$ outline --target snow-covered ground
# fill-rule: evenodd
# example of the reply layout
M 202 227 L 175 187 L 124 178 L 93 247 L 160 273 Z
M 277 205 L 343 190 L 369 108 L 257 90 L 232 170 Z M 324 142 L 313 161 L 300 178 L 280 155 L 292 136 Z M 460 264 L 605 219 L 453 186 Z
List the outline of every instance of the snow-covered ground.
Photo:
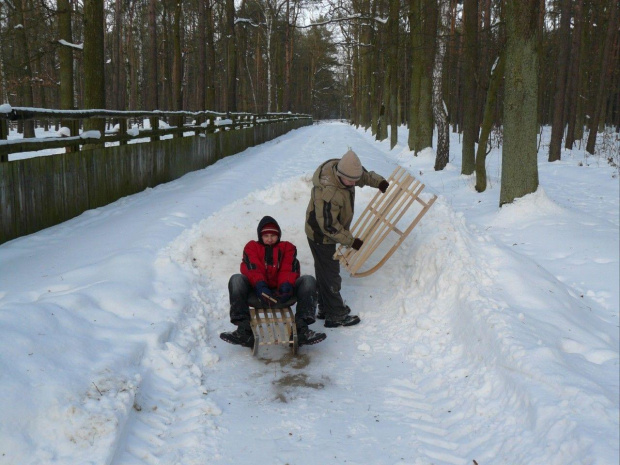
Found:
M 70 221 L 0 246 L 0 465 L 8 464 L 158 464 L 474 464 L 619 464 L 619 183 L 616 169 L 579 151 L 563 153 L 563 161 L 549 164 L 543 144 L 539 164 L 541 189 L 499 210 L 499 151 L 488 156 L 489 190 L 476 194 L 473 177 L 461 176 L 459 136 L 452 135 L 451 163 L 443 172 L 434 172 L 432 150 L 415 157 L 407 150 L 404 130 L 395 149 L 346 124 L 332 123 L 303 128 L 172 182 L 85 213 Z M 340 156 L 351 146 L 367 168 L 387 176 L 401 164 L 440 198 L 388 263 L 370 278 L 352 278 L 343 272 L 343 297 L 363 321 L 356 327 L 325 329 L 319 321 L 312 328 L 327 332 L 328 339 L 293 356 L 283 347 L 261 348 L 259 356 L 219 340 L 219 332 L 233 329 L 228 320 L 227 278 L 238 271 L 243 245 L 253 237 L 261 216 L 274 215 L 284 230 L 283 238 L 297 244 L 303 273 L 314 274 L 303 226 L 312 173 L 321 161 Z M 357 189 L 358 214 L 376 191 Z

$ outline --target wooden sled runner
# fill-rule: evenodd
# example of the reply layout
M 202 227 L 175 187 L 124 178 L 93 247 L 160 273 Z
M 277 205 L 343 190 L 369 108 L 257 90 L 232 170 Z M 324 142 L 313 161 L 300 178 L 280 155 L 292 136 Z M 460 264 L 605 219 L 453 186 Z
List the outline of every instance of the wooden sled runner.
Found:
M 334 256 L 350 273 L 352 277 L 362 277 L 369 276 L 383 266 L 398 248 L 430 208 L 437 198 L 435 194 L 428 202 L 419 198 L 425 186 L 408 173 L 404 168 L 398 166 L 388 179 L 389 185 L 388 190 L 384 193 L 378 192 L 364 210 L 351 229 L 353 236 L 359 238 L 364 242 L 359 251 L 343 245 L 339 246 Z M 360 271 L 361 268 L 391 232 L 398 234 L 398 239 L 378 262 L 365 271 Z M 416 203 L 423 208 L 410 220 L 408 225 L 406 220 L 404 226 L 399 224 L 411 206 Z
M 290 305 L 296 304 L 294 299 L 283 304 L 278 304 L 276 300 L 272 299 L 274 303 L 273 307 L 266 309 L 256 297 L 256 301 L 250 301 L 250 322 L 254 337 L 253 355 L 256 356 L 261 345 L 285 345 L 291 348 L 293 355 L 297 355 L 298 345 L 297 332 L 294 315 Z

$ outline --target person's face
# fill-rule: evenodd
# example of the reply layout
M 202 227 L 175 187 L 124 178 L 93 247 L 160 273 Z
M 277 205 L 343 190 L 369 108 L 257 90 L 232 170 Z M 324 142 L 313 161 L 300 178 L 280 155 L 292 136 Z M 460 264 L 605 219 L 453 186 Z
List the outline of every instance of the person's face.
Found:
M 350 180 L 343 177 L 340 177 L 341 181 L 345 186 L 350 187 L 357 185 L 355 180 Z
M 262 241 L 265 245 L 270 246 L 274 245 L 277 241 L 278 239 L 278 235 L 276 234 L 271 233 L 267 233 L 262 235 Z

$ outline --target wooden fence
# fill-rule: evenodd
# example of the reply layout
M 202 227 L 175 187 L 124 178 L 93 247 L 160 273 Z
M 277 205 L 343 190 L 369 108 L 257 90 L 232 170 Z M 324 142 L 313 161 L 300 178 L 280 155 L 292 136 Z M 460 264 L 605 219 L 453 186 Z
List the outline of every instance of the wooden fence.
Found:
M 15 238 L 32 233 L 75 217 L 85 211 L 105 205 L 123 197 L 178 178 L 189 172 L 201 169 L 228 155 L 234 154 L 282 135 L 293 129 L 312 124 L 312 117 L 305 115 L 279 114 L 262 115 L 232 114 L 220 116 L 211 112 L 195 113 L 174 112 L 169 114 L 192 118 L 192 122 L 175 128 L 145 130 L 137 134 L 122 129 L 101 137 L 42 138 L 16 141 L 0 140 L 0 210 L 0 244 Z M 21 118 L 67 118 L 67 112 L 40 115 L 47 110 L 11 109 L 12 114 L 0 110 L 0 120 L 5 128 L 0 135 L 6 137 L 9 121 Z M 8 161 L 8 154 L 52 147 L 70 147 L 66 153 Z M 166 113 L 106 112 L 104 118 L 151 118 L 162 118 Z M 88 150 L 76 150 L 87 143 L 100 145 Z M 142 143 L 126 143 L 132 139 L 145 139 L 149 141 Z M 104 147 L 105 143 L 115 141 L 120 145 Z M 168 134 L 175 134 L 175 138 L 158 140 Z M 68 116 L 78 119 L 75 111 Z

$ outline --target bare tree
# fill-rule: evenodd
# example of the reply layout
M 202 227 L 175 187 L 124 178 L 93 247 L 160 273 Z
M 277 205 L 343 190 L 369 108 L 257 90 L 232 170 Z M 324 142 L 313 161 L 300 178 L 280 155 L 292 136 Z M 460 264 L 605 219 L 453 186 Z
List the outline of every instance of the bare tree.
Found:
M 489 137 L 495 118 L 494 111 L 499 88 L 505 73 L 505 58 L 506 54 L 503 48 L 491 71 L 491 75 L 487 91 L 481 131 L 476 156 L 476 181 L 475 188 L 477 192 L 484 192 L 487 186 L 486 165 L 487 148 Z
M 83 61 L 84 93 L 84 105 L 86 109 L 101 109 L 105 108 L 104 50 L 104 0 L 84 0 L 84 55 Z M 105 128 L 105 121 L 102 119 L 92 119 L 84 121 L 84 130 L 99 130 L 103 136 Z
M 561 146 L 564 130 L 564 110 L 566 95 L 566 81 L 568 65 L 568 52 L 569 48 L 564 44 L 569 44 L 570 36 L 571 4 L 571 0 L 561 0 L 560 23 L 558 38 L 559 47 L 556 68 L 556 86 L 554 100 L 552 129 L 549 150 L 548 162 L 553 162 L 561 159 Z
M 420 82 L 422 70 L 420 65 L 421 59 L 422 43 L 421 38 L 422 32 L 421 27 L 422 23 L 421 16 L 421 4 L 422 0 L 409 0 L 409 15 L 412 68 L 410 79 L 410 109 L 409 124 L 408 145 L 409 149 L 417 153 L 419 149 L 417 145 L 418 138 L 417 134 L 419 126 L 419 112 L 418 110 L 420 102 Z
M 582 49 L 583 11 L 583 0 L 577 0 L 574 5 L 574 25 L 571 42 L 570 67 L 568 74 L 566 110 L 567 128 L 565 142 L 565 149 L 572 149 L 575 139 L 575 130 L 577 107 L 577 101 L 581 99 L 578 94 L 580 87 L 580 68 Z
M 477 36 L 478 22 L 478 0 L 464 0 L 463 12 L 465 25 L 465 41 L 463 61 L 463 70 L 464 78 L 463 83 L 464 103 L 463 126 L 462 163 L 461 173 L 466 175 L 473 174 L 475 167 L 475 145 L 478 135 L 478 125 L 476 97 L 477 89 L 476 75 L 477 65 L 477 54 L 478 40 Z
M 398 60 L 399 16 L 400 4 L 399 0 L 390 0 L 389 9 L 389 19 L 388 24 L 389 34 L 388 63 L 386 77 L 386 98 L 384 99 L 387 104 L 391 131 L 390 136 L 390 148 L 392 149 L 397 144 L 398 112 Z
M 438 138 L 434 170 L 443 170 L 449 161 L 449 126 L 447 110 L 443 98 L 443 65 L 450 28 L 451 16 L 450 0 L 439 0 L 439 11 L 437 25 L 437 46 L 435 56 L 433 75 L 433 95 L 432 99 L 433 107 L 433 115 L 437 126 Z
M 73 55 L 72 12 L 71 5 L 69 0 L 58 0 L 57 5 L 59 48 L 58 52 L 59 58 L 59 69 L 60 83 L 59 87 L 60 101 L 60 108 L 71 110 L 75 109 L 74 93 L 74 75 L 73 68 L 74 64 Z M 67 120 L 60 123 L 64 126 L 69 128 L 71 135 L 77 135 L 78 132 L 77 121 L 73 120 Z M 73 148 L 67 147 L 66 151 L 71 151 Z
M 183 110 L 183 64 L 182 41 L 181 31 L 182 29 L 182 0 L 176 0 L 174 8 L 173 35 L 173 55 L 172 78 L 172 83 L 173 95 L 172 106 L 173 110 Z M 181 122 L 177 122 L 177 126 L 181 124 Z
M 26 10 L 29 10 L 28 0 L 15 0 L 14 4 L 17 10 L 16 13 L 19 23 L 16 27 L 16 42 L 20 55 L 18 59 L 22 60 L 23 75 L 24 74 L 20 88 L 20 95 L 24 106 L 32 107 L 34 103 L 33 86 L 32 88 L 33 78 L 29 43 L 27 31 L 30 26 L 27 21 L 26 14 Z M 34 121 L 30 120 L 23 122 L 23 131 L 24 137 L 34 137 Z
M 609 0 L 608 9 L 608 21 L 607 30 L 603 47 L 599 80 L 598 89 L 593 113 L 590 119 L 589 132 L 586 149 L 589 153 L 594 154 L 595 146 L 599 123 L 604 111 L 606 101 L 607 87 L 610 71 L 610 64 L 612 61 L 613 46 L 618 36 L 618 0 Z
M 237 57 L 236 42 L 235 19 L 235 5 L 234 0 L 226 0 L 226 26 L 225 31 L 227 39 L 226 41 L 227 47 L 227 106 L 226 111 L 233 112 L 237 110 L 237 102 L 236 98 L 237 88 Z
M 537 117 L 539 60 L 538 56 L 539 40 L 539 16 L 540 0 L 506 0 L 506 64 L 504 110 L 504 142 L 503 146 L 500 200 L 500 206 L 512 202 L 517 198 L 536 191 L 539 183 L 537 164 L 537 144 L 538 124 Z

